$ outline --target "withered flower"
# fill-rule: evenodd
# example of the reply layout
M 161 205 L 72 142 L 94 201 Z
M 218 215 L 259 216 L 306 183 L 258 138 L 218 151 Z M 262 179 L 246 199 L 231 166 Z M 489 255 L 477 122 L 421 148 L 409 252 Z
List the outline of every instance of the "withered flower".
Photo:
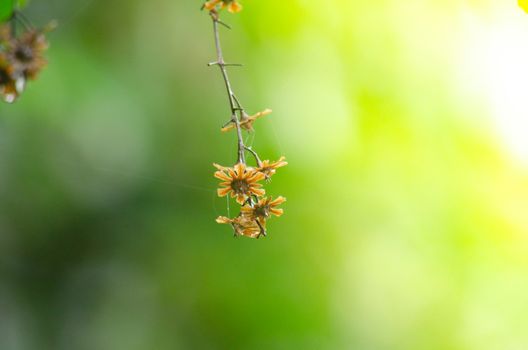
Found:
M 209 0 L 204 4 L 204 8 L 210 11 L 215 10 L 218 6 L 222 9 L 226 7 L 227 7 L 228 11 L 232 13 L 237 13 L 241 11 L 242 10 L 242 6 L 238 1 L 234 0 Z
M 223 216 L 221 216 L 216 219 L 216 223 L 223 224 L 230 224 L 234 231 L 236 236 L 243 236 L 251 238 L 258 238 L 262 235 L 266 235 L 265 226 L 260 225 L 254 220 L 249 219 L 243 216 L 239 216 L 233 219 L 228 218 Z
M 45 33 L 55 28 L 56 22 L 52 22 L 42 29 L 29 29 L 23 32 L 17 37 L 10 25 L 6 24 L 0 26 L 0 94 L 6 102 L 11 103 L 15 101 L 24 90 L 27 80 L 32 79 L 36 79 L 38 74 L 47 63 L 43 55 L 48 48 L 48 44 L 45 37 Z
M 258 203 L 254 204 L 253 207 L 249 206 L 245 206 L 241 208 L 241 215 L 245 217 L 249 220 L 257 220 L 263 226 L 265 226 L 266 220 L 272 215 L 279 217 L 283 214 L 283 209 L 278 208 L 278 206 L 285 202 L 286 198 L 280 196 L 273 200 L 270 196 L 269 198 L 265 197 L 259 200 Z
M 13 38 L 8 44 L 8 58 L 12 66 L 14 74 L 22 74 L 27 79 L 34 80 L 42 69 L 46 66 L 47 62 L 43 55 L 48 48 L 48 43 L 42 30 L 32 29 L 23 33 L 17 38 Z
M 257 196 L 261 196 L 265 194 L 264 190 L 258 182 L 264 179 L 265 175 L 255 170 L 255 169 L 246 167 L 246 165 L 242 163 L 238 163 L 232 168 L 227 168 L 224 170 L 219 170 L 213 175 L 224 182 L 219 184 L 224 188 L 219 188 L 217 191 L 219 197 L 223 197 L 229 194 L 241 205 L 245 203 L 247 199 L 253 195 Z M 217 167 L 223 168 L 224 167 L 218 166 Z
M 244 113 L 239 123 L 241 128 L 242 128 L 249 131 L 254 131 L 253 126 L 253 124 L 257 119 L 270 114 L 272 113 L 272 109 L 266 109 L 263 111 L 259 112 L 254 115 L 250 116 Z M 222 132 L 226 132 L 231 130 L 235 128 L 236 126 L 232 121 L 231 123 L 221 129 Z
M 278 160 L 272 163 L 271 161 L 267 160 L 262 161 L 256 169 L 258 171 L 264 174 L 266 178 L 267 179 L 268 179 L 277 172 L 275 170 L 288 164 L 285 160 L 285 156 L 281 156 Z

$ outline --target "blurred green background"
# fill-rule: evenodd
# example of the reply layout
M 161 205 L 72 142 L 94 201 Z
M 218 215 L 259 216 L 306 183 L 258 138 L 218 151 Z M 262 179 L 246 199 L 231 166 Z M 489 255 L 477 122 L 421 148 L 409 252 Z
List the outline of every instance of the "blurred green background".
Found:
M 250 113 L 273 107 L 274 113 L 258 122 L 253 144 L 266 160 L 285 155 L 291 165 L 279 171 L 267 189 L 270 194 L 287 196 L 284 217 L 270 221 L 268 239 L 233 239 L 230 228 L 214 223 L 215 216 L 227 214 L 226 201 L 215 196 L 214 161 L 230 166 L 235 158 L 235 134 L 220 134 L 219 127 L 230 117 L 219 71 L 205 66 L 215 56 L 210 18 L 199 10 L 201 1 L 34 0 L 24 13 L 39 25 L 58 18 L 60 27 L 50 36 L 49 66 L 15 105 L 0 104 L 0 350 L 50 349 L 101 350 L 215 349 L 528 350 L 528 19 L 514 1 L 493 0 L 245 1 L 242 14 L 222 16 L 234 29 L 222 31 L 226 59 L 246 66 L 231 69 L 232 84 Z

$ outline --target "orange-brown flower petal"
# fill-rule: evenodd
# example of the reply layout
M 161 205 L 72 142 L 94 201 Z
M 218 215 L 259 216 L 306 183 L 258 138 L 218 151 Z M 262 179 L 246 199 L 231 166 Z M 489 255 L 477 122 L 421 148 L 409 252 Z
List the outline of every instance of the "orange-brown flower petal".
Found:
M 214 164 L 212 165 L 220 171 L 225 171 L 229 168 L 220 165 L 216 163 L 212 163 Z
M 270 213 L 274 214 L 275 216 L 280 217 L 280 216 L 283 215 L 283 211 L 284 213 L 283 209 L 270 208 Z
M 219 216 L 216 220 L 217 223 L 222 224 L 228 224 L 232 223 L 233 220 L 230 219 L 224 216 Z
M 281 196 L 278 197 L 274 200 L 269 203 L 272 206 L 277 206 L 285 202 L 286 202 L 286 198 Z
M 254 188 L 250 191 L 253 193 L 257 196 L 259 196 L 259 197 L 264 195 L 265 194 L 265 190 L 263 189 Z
M 227 181 L 229 182 L 233 179 L 227 175 L 222 171 L 218 171 L 214 173 L 214 177 L 223 181 Z
M 244 174 L 245 172 L 246 167 L 245 164 L 241 163 L 237 163 L 234 167 L 235 172 L 236 172 L 239 176 Z
M 237 204 L 238 203 L 242 205 L 245 203 L 246 199 L 246 195 L 242 194 L 238 194 L 236 197 Z
M 231 188 L 219 188 L 221 189 L 217 189 L 217 193 L 219 197 L 223 197 L 229 194 L 230 191 L 231 193 Z
M 222 132 L 227 132 L 231 130 L 236 128 L 236 125 L 233 123 L 231 123 L 226 126 L 222 128 L 221 129 Z

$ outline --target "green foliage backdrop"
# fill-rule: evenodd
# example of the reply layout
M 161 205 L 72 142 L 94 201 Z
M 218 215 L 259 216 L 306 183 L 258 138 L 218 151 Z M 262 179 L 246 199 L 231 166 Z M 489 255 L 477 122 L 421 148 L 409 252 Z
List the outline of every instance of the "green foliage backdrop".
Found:
M 13 13 L 14 9 L 23 9 L 27 4 L 27 0 L 0 0 L 0 21 L 6 20 L 6 19 L 10 18 Z
M 513 1 L 378 0 L 374 1 L 245 0 L 242 14 L 224 16 L 234 30 L 222 30 L 226 59 L 244 64 L 244 68 L 231 68 L 234 86 L 250 112 L 272 107 L 275 113 L 260 122 L 254 144 L 266 159 L 285 154 L 290 164 L 267 188 L 288 197 L 283 218 L 269 223 L 270 238 L 262 240 L 234 239 L 228 227 L 214 223 L 215 216 L 227 214 L 225 199 L 216 199 L 212 163 L 231 164 L 234 160 L 235 138 L 218 132 L 228 115 L 223 87 L 217 71 L 206 66 L 215 56 L 210 18 L 199 11 L 200 1 L 79 1 L 34 1 L 23 12 L 39 26 L 56 17 L 60 27 L 50 35 L 49 66 L 15 105 L 0 104 L 0 350 L 52 350 L 248 349 L 473 350 L 525 349 L 528 342 L 528 215 L 528 174 L 522 136 L 526 85 L 525 50 L 528 19 Z

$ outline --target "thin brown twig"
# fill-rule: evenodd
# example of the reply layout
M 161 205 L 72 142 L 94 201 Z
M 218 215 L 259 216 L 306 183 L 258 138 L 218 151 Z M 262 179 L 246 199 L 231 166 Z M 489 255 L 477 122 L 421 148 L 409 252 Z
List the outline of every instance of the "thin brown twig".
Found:
M 217 61 L 208 65 L 217 65 L 221 72 L 227 91 L 231 115 L 231 122 L 234 123 L 237 131 L 238 146 L 237 157 L 237 162 L 245 164 L 246 163 L 245 156 L 245 145 L 243 140 L 242 131 L 240 124 L 240 120 L 244 112 L 243 111 L 234 94 L 229 78 L 226 67 L 233 64 L 226 64 L 225 62 L 221 45 L 219 29 L 219 24 L 225 25 L 218 19 L 218 13 L 211 11 L 210 13 L 213 23 L 214 34 L 217 57 Z M 238 111 L 240 115 L 236 116 Z
M 250 152 L 254 157 L 258 167 L 261 167 L 262 163 L 262 162 L 256 151 L 254 151 L 251 147 L 245 146 L 244 146 L 246 151 Z

